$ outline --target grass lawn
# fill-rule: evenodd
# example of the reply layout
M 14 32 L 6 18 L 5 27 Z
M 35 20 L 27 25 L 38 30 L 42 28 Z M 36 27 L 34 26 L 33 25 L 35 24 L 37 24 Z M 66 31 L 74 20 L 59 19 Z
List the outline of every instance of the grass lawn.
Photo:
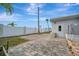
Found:
M 0 45 L 4 45 L 6 49 L 7 47 L 7 43 L 8 41 L 8 46 L 11 47 L 15 46 L 22 43 L 29 41 L 29 40 L 24 39 L 19 37 L 14 37 L 10 38 L 6 38 L 0 39 Z

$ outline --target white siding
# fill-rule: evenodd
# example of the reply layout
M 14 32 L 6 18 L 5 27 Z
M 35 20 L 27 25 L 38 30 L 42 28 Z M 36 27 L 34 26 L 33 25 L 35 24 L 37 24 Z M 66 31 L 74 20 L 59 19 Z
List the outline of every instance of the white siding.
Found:
M 65 37 L 65 34 L 69 33 L 68 32 L 68 25 L 69 27 L 69 32 L 72 32 L 71 29 L 71 24 L 75 25 L 73 24 L 79 24 L 79 20 L 74 19 L 74 20 L 62 21 L 57 22 L 54 24 L 53 22 L 52 27 L 52 32 L 57 33 L 57 35 L 61 37 Z M 62 26 L 62 30 L 60 31 L 58 31 L 58 26 L 61 25 Z M 79 30 L 79 25 L 76 30 L 75 28 L 75 31 L 77 31 Z M 76 32 L 78 33 L 79 33 L 79 32 Z M 73 33 L 73 34 L 74 34 L 75 33 Z

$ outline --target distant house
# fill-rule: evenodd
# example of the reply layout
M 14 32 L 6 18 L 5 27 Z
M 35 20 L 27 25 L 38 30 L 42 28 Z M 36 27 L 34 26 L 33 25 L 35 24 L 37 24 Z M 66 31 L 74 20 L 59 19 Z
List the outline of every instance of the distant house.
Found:
M 78 40 L 79 38 L 78 34 L 79 36 L 79 14 L 75 14 L 77 15 L 72 15 L 58 18 L 55 18 L 51 20 L 52 24 L 52 33 L 56 33 L 58 37 L 66 37 L 66 34 L 70 34 L 67 36 L 72 35 L 74 36 L 75 35 L 78 35 L 74 37 L 78 37 Z

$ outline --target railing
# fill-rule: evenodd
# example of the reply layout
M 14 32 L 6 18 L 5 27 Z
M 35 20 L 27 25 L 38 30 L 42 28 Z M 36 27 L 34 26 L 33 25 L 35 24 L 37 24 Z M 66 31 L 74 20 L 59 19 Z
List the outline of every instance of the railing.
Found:
M 38 33 L 37 28 L 32 28 L 20 27 L 12 27 L 4 26 L 3 29 L 4 30 L 0 32 L 0 37 L 3 37 L 14 36 L 26 35 L 36 33 Z M 52 29 L 48 30 L 44 28 L 45 29 L 40 29 L 41 34 L 42 32 L 46 32 L 51 31 L 51 30 Z
M 67 43 L 69 51 L 70 54 L 74 56 L 79 56 L 79 46 L 78 48 L 79 42 L 78 44 L 79 40 L 79 35 L 67 34 L 66 35 Z
M 77 40 L 79 40 L 79 35 L 70 34 L 66 34 L 66 39 Z

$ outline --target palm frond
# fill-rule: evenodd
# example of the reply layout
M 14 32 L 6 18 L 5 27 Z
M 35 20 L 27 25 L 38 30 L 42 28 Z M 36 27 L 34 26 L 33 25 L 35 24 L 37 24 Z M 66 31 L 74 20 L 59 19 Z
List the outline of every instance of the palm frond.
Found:
M 5 8 L 7 13 L 10 14 L 12 14 L 13 10 L 12 5 L 9 3 L 0 3 L 0 7 L 1 6 Z

